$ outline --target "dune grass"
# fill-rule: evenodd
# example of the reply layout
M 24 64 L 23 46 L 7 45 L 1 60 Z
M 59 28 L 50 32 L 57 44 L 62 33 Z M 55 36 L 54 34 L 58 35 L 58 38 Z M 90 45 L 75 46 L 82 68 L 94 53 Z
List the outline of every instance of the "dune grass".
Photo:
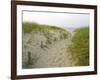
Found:
M 81 28 L 77 28 L 74 32 L 74 34 L 71 40 L 71 43 L 68 48 L 69 52 L 72 56 L 72 58 L 75 62 L 75 59 L 77 61 L 76 65 L 82 65 L 80 66 L 89 65 L 89 27 L 83 27 Z
M 23 22 L 22 26 L 23 26 L 24 33 L 26 33 L 30 32 L 34 29 L 45 30 L 43 29 L 50 30 L 59 30 L 65 32 L 66 32 L 66 30 L 58 26 L 47 25 L 45 24 L 41 24 L 34 22 Z

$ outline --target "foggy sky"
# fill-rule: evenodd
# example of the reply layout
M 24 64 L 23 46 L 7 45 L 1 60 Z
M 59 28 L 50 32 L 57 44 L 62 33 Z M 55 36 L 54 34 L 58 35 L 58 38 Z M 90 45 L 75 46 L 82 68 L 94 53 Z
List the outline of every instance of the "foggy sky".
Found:
M 34 22 L 36 22 L 42 24 L 54 25 L 59 27 L 70 28 L 74 28 L 86 26 L 89 26 L 89 20 L 90 22 L 89 18 L 89 14 L 83 14 L 69 13 L 53 13 L 49 12 L 51 13 L 47 12 L 33 12 L 23 11 L 23 21 Z

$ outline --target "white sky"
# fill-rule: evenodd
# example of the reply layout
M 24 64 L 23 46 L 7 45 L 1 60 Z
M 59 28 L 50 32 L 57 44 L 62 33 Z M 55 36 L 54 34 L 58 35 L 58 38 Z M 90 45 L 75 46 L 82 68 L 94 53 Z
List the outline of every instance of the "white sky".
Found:
M 41 23 L 39 24 L 44 24 L 53 25 L 66 28 L 75 28 L 84 26 L 88 26 L 90 21 L 89 18 L 89 14 L 80 14 L 72 13 L 74 14 L 70 13 L 59 13 L 45 12 L 35 12 L 23 11 L 23 21 L 34 22 Z

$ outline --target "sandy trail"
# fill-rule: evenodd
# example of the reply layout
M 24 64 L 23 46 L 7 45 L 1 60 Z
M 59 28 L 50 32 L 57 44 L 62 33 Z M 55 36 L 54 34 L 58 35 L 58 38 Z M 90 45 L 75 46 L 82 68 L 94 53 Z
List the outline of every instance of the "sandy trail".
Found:
M 71 59 L 70 61 L 70 56 L 67 52 L 67 46 L 69 41 L 66 39 L 62 40 L 60 40 L 55 42 L 50 45 L 49 46 L 49 47 L 44 50 L 43 53 L 39 54 L 41 55 L 37 62 L 33 65 L 36 67 L 61 67 L 72 66 Z

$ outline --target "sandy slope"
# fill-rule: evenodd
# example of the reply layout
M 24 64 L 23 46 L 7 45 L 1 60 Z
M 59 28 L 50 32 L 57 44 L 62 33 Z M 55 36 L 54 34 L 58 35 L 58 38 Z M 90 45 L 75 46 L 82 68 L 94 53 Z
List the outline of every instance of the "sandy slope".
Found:
M 70 54 L 67 52 L 67 46 L 70 42 L 70 40 L 68 39 L 63 39 L 55 41 L 50 44 L 49 43 L 46 47 L 42 47 L 41 49 L 41 42 L 42 40 L 43 44 L 46 44 L 46 38 L 43 34 L 38 32 L 39 33 L 37 33 L 33 31 L 34 32 L 28 33 L 23 35 L 23 63 L 27 63 L 28 59 L 28 57 L 27 53 L 30 52 L 31 54 L 31 59 L 33 60 L 33 64 L 30 66 L 35 68 L 50 67 L 62 67 L 71 66 L 75 65 L 70 61 L 72 61 L 71 58 Z

